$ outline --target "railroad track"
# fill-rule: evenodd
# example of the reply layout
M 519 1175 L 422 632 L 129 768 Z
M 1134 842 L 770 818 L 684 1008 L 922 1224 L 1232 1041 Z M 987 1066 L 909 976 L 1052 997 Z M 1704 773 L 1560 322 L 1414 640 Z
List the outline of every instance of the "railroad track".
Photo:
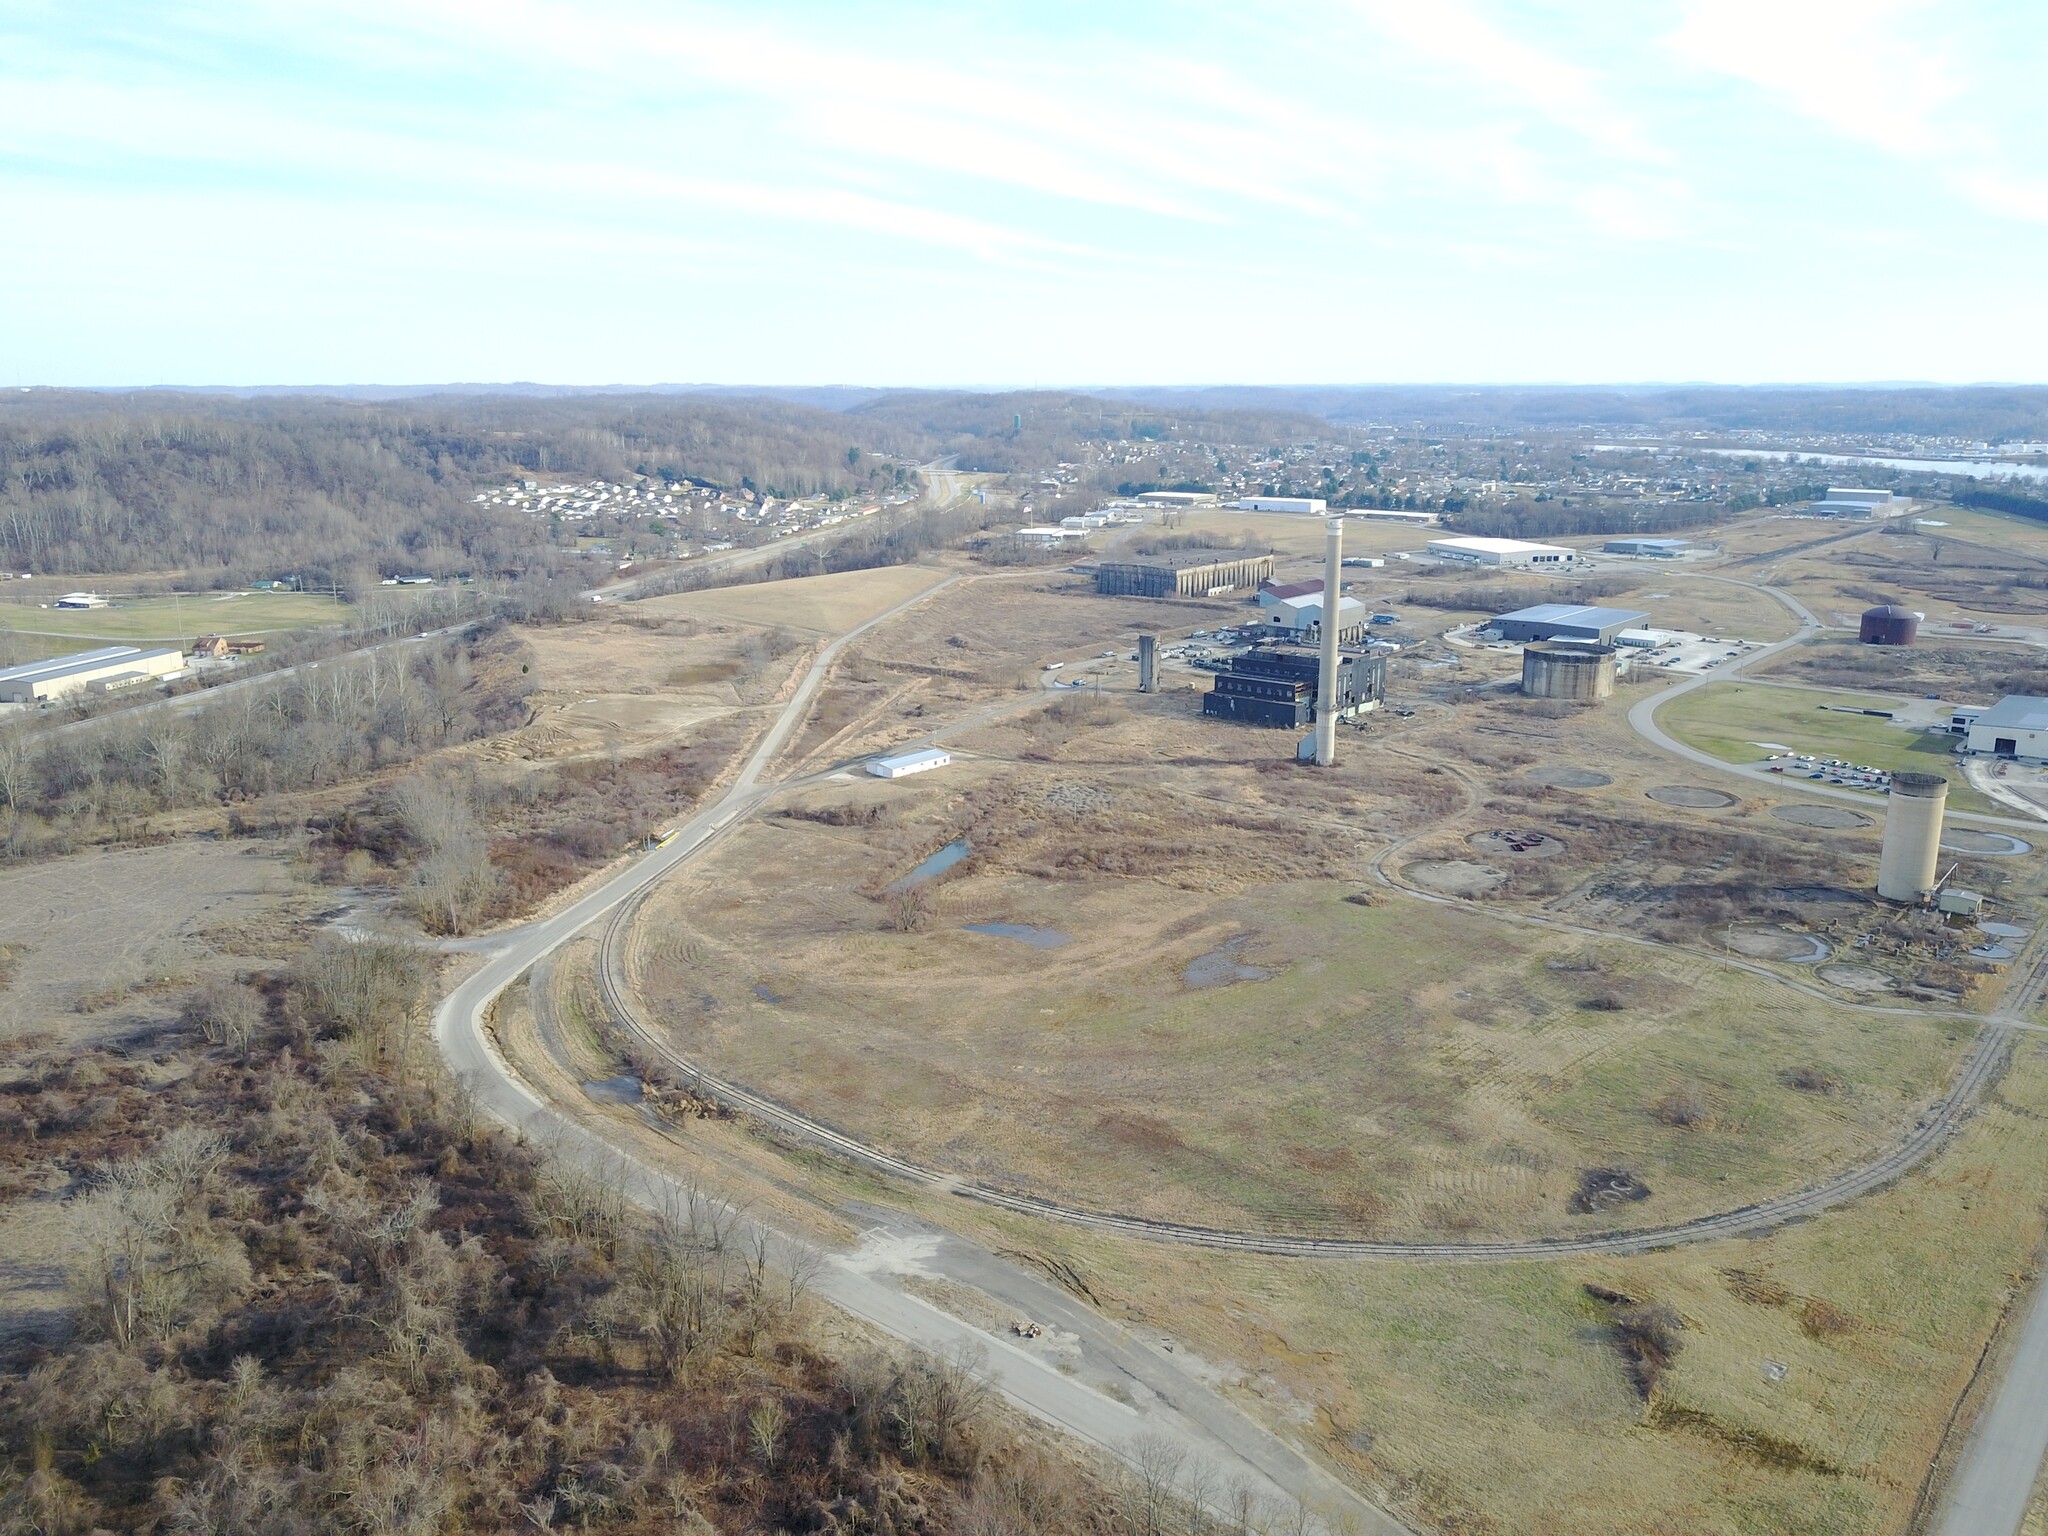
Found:
M 605 926 L 598 962 L 601 995 L 618 1026 L 652 1056 L 679 1072 L 692 1091 L 796 1141 L 898 1181 L 1009 1211 L 1099 1232 L 1190 1246 L 1271 1256 L 1381 1261 L 1498 1262 L 1578 1256 L 1617 1256 L 1764 1232 L 1807 1218 L 1886 1186 L 1937 1152 L 1959 1126 L 1985 1088 L 2001 1073 L 2010 1049 L 2017 1015 L 2011 1005 L 1982 1021 L 1979 1035 L 1946 1095 L 1917 1121 L 1912 1131 L 1884 1155 L 1796 1192 L 1665 1226 L 1575 1236 L 1488 1242 L 1393 1242 L 1209 1227 L 1101 1211 L 1004 1190 L 901 1159 L 779 1101 L 718 1077 L 678 1051 L 639 1015 L 626 976 L 626 946 L 645 891 L 617 908 Z M 2048 948 L 2037 947 L 2022 985 L 2028 1009 L 2048 986 Z

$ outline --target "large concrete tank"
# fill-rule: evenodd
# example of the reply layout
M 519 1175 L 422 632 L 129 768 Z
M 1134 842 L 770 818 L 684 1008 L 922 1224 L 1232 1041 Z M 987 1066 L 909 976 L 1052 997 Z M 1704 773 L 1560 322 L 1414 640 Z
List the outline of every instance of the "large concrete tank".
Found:
M 1895 646 L 1911 646 L 1917 638 L 1918 614 L 1899 605 L 1879 605 L 1866 610 L 1861 616 L 1859 634 L 1860 643 Z
M 1885 822 L 1877 891 L 1882 898 L 1900 902 L 1916 902 L 1935 885 L 1946 798 L 1950 781 L 1939 775 L 1901 771 L 1893 775 Z
M 1139 692 L 1151 694 L 1156 689 L 1157 637 L 1149 632 L 1139 635 Z
M 1544 641 L 1526 643 L 1523 652 L 1522 692 L 1531 697 L 1585 701 L 1596 701 L 1611 696 L 1616 686 L 1616 652 L 1614 647 L 1590 643 L 1561 641 Z

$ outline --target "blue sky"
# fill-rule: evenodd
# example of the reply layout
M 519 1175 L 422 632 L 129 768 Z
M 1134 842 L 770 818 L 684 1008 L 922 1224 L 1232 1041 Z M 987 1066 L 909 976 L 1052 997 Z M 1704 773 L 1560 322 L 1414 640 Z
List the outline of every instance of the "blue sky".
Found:
M 2048 5 L 2031 0 L 1297 0 L 1293 3 L 690 3 L 686 0 L 0 1 L 0 383 L 93 384 L 528 380 L 1031 385 L 1100 382 L 2044 380 L 2048 363 Z

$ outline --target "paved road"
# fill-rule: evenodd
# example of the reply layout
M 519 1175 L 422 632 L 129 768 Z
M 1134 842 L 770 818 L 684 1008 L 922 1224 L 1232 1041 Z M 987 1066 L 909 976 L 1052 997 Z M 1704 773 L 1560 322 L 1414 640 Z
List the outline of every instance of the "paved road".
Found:
M 2048 1286 L 2039 1283 L 2013 1357 L 1990 1405 L 1981 1414 L 1943 1501 L 1939 1536 L 2014 1536 L 2019 1530 L 2036 1480 L 2048 1454 Z M 1746 656 L 1711 677 L 1703 676 L 1668 689 L 1635 705 L 1628 714 L 1631 726 L 1662 750 L 1716 769 L 1776 781 L 1780 787 L 1865 803 L 1868 798 L 1853 791 L 1792 781 L 1745 766 L 1728 764 L 1671 739 L 1655 723 L 1656 710 L 1673 698 L 1807 639 L 1820 625 L 1812 614 L 1786 592 L 1759 584 L 1754 586 L 1796 612 L 1802 628 L 1794 637 Z M 2048 988 L 2040 952 L 2030 957 L 2027 973 L 2009 984 L 1995 1024 L 1980 1036 L 1977 1054 L 1980 1058 L 1997 1030 L 2000 1035 L 2025 1022 Z M 2032 819 L 1951 813 L 1948 819 L 2038 834 L 2040 823 Z M 1997 638 L 2035 645 L 2048 641 L 2048 632 L 2001 625 Z
M 162 715 L 181 717 L 205 710 L 224 698 L 254 687 L 283 681 L 302 673 L 314 671 L 325 665 L 337 665 L 375 653 L 462 632 L 477 620 L 473 616 L 461 622 L 414 634 L 402 635 L 353 650 L 290 666 L 251 673 L 189 693 L 135 703 L 109 712 L 70 722 L 40 726 L 37 738 L 44 739 Z
M 1882 798 L 1863 792 L 1774 773 L 1753 764 L 1730 763 L 1673 738 L 1658 725 L 1654 716 L 1673 700 L 1704 686 L 1732 680 L 1747 667 L 1806 642 L 1826 626 L 1794 597 L 1778 588 L 1695 572 L 1697 578 L 1746 587 L 1772 597 L 1792 611 L 1801 623 L 1795 635 L 1735 658 L 1713 672 L 1687 677 L 1684 681 L 1660 689 L 1630 707 L 1627 719 L 1633 730 L 1664 752 L 1723 774 L 1734 775 L 1769 784 L 1776 788 L 1839 800 L 1870 810 L 1882 806 Z M 1952 811 L 1947 812 L 1948 821 L 2039 835 L 2042 824 L 2038 819 Z
M 1241 1480 L 1267 1502 L 1323 1508 L 1371 1536 L 1408 1536 L 1406 1529 L 1332 1478 L 1163 1354 L 1119 1338 L 1107 1320 L 1060 1302 L 1047 1286 L 1031 1300 L 1146 1390 L 1130 1406 L 1063 1372 L 1055 1355 L 991 1337 L 901 1289 L 889 1276 L 917 1270 L 917 1253 L 946 1251 L 949 1265 L 1016 1295 L 1030 1278 L 950 1234 L 905 1232 L 906 1218 L 891 1216 L 852 1255 L 828 1255 L 816 1290 L 846 1310 L 899 1338 L 942 1354 L 955 1346 L 988 1349 L 987 1376 L 1013 1404 L 1112 1453 L 1129 1456 L 1140 1437 L 1164 1438 L 1185 1451 L 1189 1465 Z M 546 956 L 743 822 L 776 790 L 761 777 L 807 716 L 811 701 L 839 652 L 856 637 L 951 584 L 950 580 L 916 595 L 839 638 L 821 652 L 728 791 L 679 830 L 675 837 L 557 914 L 502 934 L 503 945 L 444 999 L 433 1017 L 433 1035 L 452 1071 L 472 1086 L 481 1105 L 510 1127 L 572 1161 L 612 1178 L 636 1200 L 654 1209 L 678 1192 L 676 1180 L 628 1155 L 538 1096 L 511 1069 L 489 1037 L 484 1015 L 500 992 Z

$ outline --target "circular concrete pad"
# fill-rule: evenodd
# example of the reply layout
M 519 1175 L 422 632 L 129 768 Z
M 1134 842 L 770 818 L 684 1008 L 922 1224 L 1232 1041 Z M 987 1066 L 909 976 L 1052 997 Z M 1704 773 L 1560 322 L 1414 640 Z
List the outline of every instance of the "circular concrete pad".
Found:
M 1946 851 L 1994 856 L 2009 856 L 2030 852 L 2030 845 L 2023 840 L 2002 834 L 1956 827 L 1943 830 L 1940 847 Z
M 1772 817 L 1795 824 L 1812 827 L 1836 829 L 1867 827 L 1873 824 L 1872 818 L 1850 809 L 1837 807 L 1797 804 L 1776 807 L 1771 811 Z
M 1725 808 L 1737 804 L 1737 797 L 1717 790 L 1695 786 L 1661 786 L 1645 791 L 1648 797 L 1662 804 L 1686 808 L 1715 809 Z
M 1483 894 L 1502 884 L 1506 878 L 1504 872 L 1491 866 L 1464 860 L 1428 860 L 1406 865 L 1404 872 L 1411 881 L 1425 889 L 1446 895 L 1469 896 Z
M 1732 928 L 1724 932 L 1724 941 L 1729 949 L 1746 957 L 1806 964 L 1824 960 L 1829 952 L 1828 946 L 1816 937 L 1774 927 Z
M 1835 963 L 1818 967 L 1814 974 L 1820 979 L 1845 990 L 1857 992 L 1880 992 L 1893 990 L 1894 980 L 1885 972 L 1872 967 L 1851 964 Z
M 1523 776 L 1530 782 L 1547 787 L 1566 788 L 1589 788 L 1605 786 L 1613 782 L 1611 777 L 1595 771 L 1565 766 L 1548 766 L 1532 769 Z

